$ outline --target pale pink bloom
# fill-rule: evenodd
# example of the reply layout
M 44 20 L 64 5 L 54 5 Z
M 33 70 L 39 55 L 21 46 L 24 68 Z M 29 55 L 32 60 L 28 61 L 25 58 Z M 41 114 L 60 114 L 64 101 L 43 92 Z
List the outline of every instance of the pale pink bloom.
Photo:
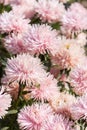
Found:
M 39 84 L 39 82 L 43 81 L 43 80 L 47 75 L 47 74 L 44 69 L 44 67 L 41 63 L 39 58 L 35 58 L 32 56 L 28 54 L 19 54 L 21 55 L 17 55 L 17 57 L 13 57 L 10 59 L 8 59 L 7 64 L 5 70 L 5 72 L 6 76 L 4 77 L 5 79 L 6 80 L 7 77 L 7 84 L 8 83 L 16 81 L 23 83 L 29 84 L 34 83 L 32 84 L 36 83 Z M 6 81 L 3 81 L 5 82 L 6 82 Z
M 32 91 L 31 92 L 31 96 L 37 100 L 41 100 L 43 103 L 44 99 L 46 101 L 49 101 L 55 94 L 55 96 L 59 94 L 58 88 L 57 85 L 57 80 L 52 77 L 54 76 L 51 75 L 49 75 L 44 79 L 43 80 L 38 86 L 35 86 L 28 90 Z
M 70 107 L 73 103 L 77 102 L 76 101 L 75 97 L 67 93 L 63 93 L 65 92 L 58 94 L 59 95 L 54 95 L 50 100 L 50 102 L 49 102 L 51 106 L 56 113 L 66 115 L 64 116 L 69 116 L 70 118 L 71 114 Z
M 86 65 L 87 63 L 83 63 L 85 64 L 78 65 L 74 68 L 71 70 L 69 80 L 70 78 L 70 83 L 72 87 L 76 94 L 81 95 L 85 93 L 86 91 L 87 93 L 87 66 Z
M 3 33 L 7 33 L 11 32 L 20 33 L 25 32 L 23 31 L 28 30 L 28 25 L 29 27 L 28 23 L 31 22 L 27 19 L 25 19 L 23 15 L 20 15 L 12 11 L 8 12 L 3 12 L 0 16 L 0 32 Z
M 83 62 L 82 61 L 85 57 L 85 53 L 83 47 L 82 49 L 80 45 L 75 42 L 78 42 L 74 39 L 71 39 L 61 38 L 59 42 L 61 43 L 59 44 L 55 51 L 56 52 L 54 56 L 51 56 L 52 63 L 55 67 L 55 64 L 58 68 L 59 69 L 72 68 L 77 65 L 77 63 Z
M 38 13 L 38 17 L 40 17 L 40 18 L 43 22 L 47 22 L 46 21 L 50 23 L 54 23 L 60 21 L 61 21 L 62 16 L 64 13 L 65 9 L 63 3 L 59 3 L 58 0 L 38 0 L 36 7 L 36 12 Z
M 11 105 L 11 100 L 12 100 L 10 95 L 4 92 L 4 88 L 2 86 L 0 93 L 0 118 L 4 117 L 8 112 L 7 111 L 8 109 Z
M 8 51 L 9 52 L 13 54 L 18 54 L 28 52 L 27 47 L 23 40 L 23 33 L 17 33 L 19 34 L 12 33 L 12 34 L 5 37 L 4 40 L 4 45 L 5 47 Z
M 72 126 L 75 124 L 71 121 L 68 120 L 70 119 L 63 117 L 65 116 L 59 115 L 54 115 L 56 116 L 51 116 L 48 121 L 49 122 L 46 122 L 45 126 L 44 124 L 44 129 L 42 130 L 75 130 Z
M 72 4 L 71 5 L 68 9 L 63 16 L 62 21 L 62 26 L 63 32 L 64 30 L 66 34 L 76 33 L 76 34 L 81 31 L 84 30 L 86 30 L 87 28 L 87 9 L 86 9 L 79 3 L 76 2 Z
M 12 8 L 14 11 L 15 13 L 15 11 L 20 14 L 20 13 L 24 15 L 25 15 L 26 18 L 30 18 L 34 16 L 35 12 L 35 8 L 36 0 L 23 0 L 25 1 L 22 0 L 19 5 L 14 5 L 13 3 L 12 7 L 14 8 Z
M 50 117 L 53 113 L 51 107 L 47 104 L 34 104 L 31 106 L 26 106 L 22 109 L 21 110 L 18 115 L 18 122 L 21 129 L 23 130 L 27 129 L 25 130 L 42 130 L 42 128 L 44 124 L 45 120 L 47 123 L 48 119 L 48 116 L 50 119 Z M 43 130 L 45 130 L 44 128 Z
M 72 118 L 76 120 L 79 120 L 81 118 L 87 119 L 87 94 L 85 94 L 81 97 L 77 98 L 77 102 L 72 105 L 71 108 Z
M 54 54 L 56 50 L 57 46 L 58 48 L 57 32 L 56 30 L 52 30 L 52 28 L 48 25 L 42 24 L 44 25 L 35 25 L 37 24 L 33 25 L 32 24 L 31 29 L 30 27 L 28 33 L 25 33 L 23 38 L 24 42 L 26 45 L 26 47 L 30 53 L 35 54 L 42 54 L 46 53 L 46 50 L 49 54 L 49 52 Z

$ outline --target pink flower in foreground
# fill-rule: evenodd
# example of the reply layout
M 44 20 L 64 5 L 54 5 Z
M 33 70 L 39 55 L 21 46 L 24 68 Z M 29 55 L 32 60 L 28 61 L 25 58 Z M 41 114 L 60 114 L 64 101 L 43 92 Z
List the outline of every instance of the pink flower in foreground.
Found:
M 43 0 L 45 1 L 41 0 L 38 0 L 36 7 L 36 11 L 38 14 L 38 15 L 43 22 L 48 21 L 50 23 L 54 23 L 60 21 L 61 21 L 62 16 L 64 12 L 65 11 L 64 6 L 63 4 L 58 2 L 58 0 Z
M 73 126 L 73 122 L 71 121 L 68 120 L 70 119 L 63 117 L 65 116 L 60 115 L 56 115 L 54 116 L 49 118 L 48 122 L 46 122 L 45 126 L 44 124 L 44 129 L 42 130 L 76 130 L 71 126 Z
M 48 25 L 42 24 L 44 25 L 32 25 L 31 28 L 30 27 L 28 33 L 25 33 L 23 38 L 24 40 L 25 45 L 26 43 L 26 47 L 30 53 L 37 54 L 41 54 L 46 53 L 47 50 L 49 54 L 49 52 L 50 52 L 54 54 L 57 47 L 58 47 L 57 32 L 56 30 L 52 30 L 52 28 Z
M 24 83 L 26 82 L 26 84 L 37 83 L 41 82 L 42 80 L 43 82 L 43 77 L 44 79 L 47 75 L 44 69 L 44 67 L 41 63 L 39 58 L 33 58 L 35 57 L 28 55 L 30 54 L 19 54 L 21 55 L 16 55 L 18 56 L 10 59 L 8 59 L 7 64 L 5 70 L 6 76 L 4 78 L 6 79 L 7 77 L 7 83 L 8 83 L 12 82 L 11 83 L 15 81 L 19 81 L 17 82 L 21 81 L 19 82 Z
M 76 103 L 74 103 L 71 107 L 72 118 L 76 120 L 79 120 L 81 118 L 87 119 L 87 94 L 82 95 L 84 96 L 78 98 Z
M 49 52 L 47 53 L 52 53 L 53 56 L 56 52 L 56 49 L 58 46 L 57 31 L 56 30 L 52 30 L 52 28 L 48 25 L 42 24 L 44 25 L 32 25 L 31 27 L 30 23 L 28 27 L 30 29 L 26 30 L 22 30 L 22 33 L 11 33 L 11 35 L 7 36 L 4 40 L 4 45 L 7 50 L 13 54 L 18 54 L 27 52 L 33 54 L 42 54 L 46 53 L 47 50 Z
M 35 86 L 28 90 L 32 91 L 31 92 L 31 96 L 35 98 L 37 100 L 42 100 L 40 101 L 48 100 L 49 101 L 55 94 L 55 96 L 59 94 L 58 92 L 57 81 L 58 80 L 54 79 L 52 75 L 47 76 L 44 80 L 43 78 L 43 80 L 40 84 L 39 86 Z
M 42 130 L 44 129 L 40 129 L 42 128 L 45 121 L 47 122 L 48 121 L 48 117 L 51 118 L 49 117 L 53 114 L 52 110 L 48 104 L 34 104 L 31 106 L 26 106 L 22 109 L 21 110 L 18 115 L 18 121 L 19 125 L 22 130 Z
M 70 76 L 70 80 L 71 86 L 72 86 L 74 91 L 75 91 L 76 94 L 81 95 L 85 93 L 86 91 L 87 93 L 87 69 L 86 62 L 85 64 L 76 66 L 72 71 L 71 69 Z
M 4 117 L 7 113 L 8 108 L 11 106 L 11 96 L 9 94 L 5 93 L 3 87 L 0 92 L 0 118 Z
M 62 28 L 64 32 L 64 29 L 66 33 L 70 34 L 74 32 L 77 33 L 83 30 L 86 30 L 87 28 L 87 9 L 86 9 L 80 4 L 75 2 L 75 3 L 72 4 L 68 9 L 63 16 L 62 21 Z
M 16 12 L 11 11 L 9 12 L 5 12 L 0 15 L 0 31 L 1 33 L 5 33 L 12 32 L 12 31 L 16 33 L 25 32 L 23 31 L 28 29 L 28 24 L 30 21 L 29 20 L 24 18 L 24 16 L 18 14 L 18 16 Z

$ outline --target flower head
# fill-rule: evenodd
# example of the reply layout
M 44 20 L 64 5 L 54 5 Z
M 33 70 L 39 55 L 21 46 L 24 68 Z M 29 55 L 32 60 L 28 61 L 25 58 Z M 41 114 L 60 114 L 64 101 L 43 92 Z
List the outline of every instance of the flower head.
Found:
M 77 98 L 77 102 L 73 104 L 72 104 L 71 108 L 72 118 L 76 120 L 79 120 L 81 118 L 87 119 L 87 94 L 85 94 L 81 97 Z
M 4 117 L 7 113 L 8 108 L 11 106 L 11 96 L 8 94 L 4 92 L 4 88 L 2 88 L 0 92 L 0 118 Z
M 44 80 L 43 78 L 43 81 L 38 85 L 40 86 L 35 86 L 30 89 L 31 93 L 31 96 L 36 99 L 39 100 L 44 101 L 45 100 L 49 101 L 55 94 L 55 96 L 59 94 L 58 92 L 57 81 L 58 80 L 54 79 L 52 75 L 47 76 Z
M 20 128 L 24 129 L 23 130 L 27 129 L 25 130 L 31 130 L 29 129 L 34 130 L 41 130 L 41 128 L 42 128 L 45 121 L 47 122 L 49 116 L 50 117 L 53 113 L 51 107 L 47 104 L 34 104 L 31 106 L 26 106 L 22 109 L 21 110 L 18 115 L 18 122 L 20 126 Z
M 71 121 L 68 120 L 70 119 L 63 117 L 65 116 L 59 115 L 54 115 L 54 116 L 49 118 L 48 122 L 44 125 L 44 130 L 76 130 L 71 126 L 73 126 L 73 122 Z
M 86 30 L 87 28 L 87 16 L 86 18 L 87 14 L 87 9 L 86 9 L 80 4 L 76 2 L 72 4 L 71 5 L 68 9 L 63 16 L 62 21 L 62 28 L 64 32 L 64 29 L 66 34 L 77 33 L 83 30 Z
M 57 34 L 58 33 L 54 30 L 52 30 L 52 28 L 48 25 L 42 24 L 44 25 L 32 25 L 31 28 L 30 27 L 28 33 L 25 33 L 23 38 L 24 40 L 25 45 L 26 43 L 26 47 L 30 53 L 35 54 L 42 54 L 46 53 L 46 50 L 49 54 L 49 52 L 54 53 L 55 53 L 55 51 L 58 45 Z
M 12 3 L 11 6 L 12 4 L 12 9 L 18 13 L 18 14 L 22 14 L 25 15 L 26 18 L 30 18 L 34 16 L 35 12 L 35 10 L 36 0 L 19 0 L 19 1 L 18 5 L 17 3 Z
M 87 67 L 84 65 L 87 63 L 80 65 L 78 65 L 74 68 L 71 70 L 70 75 L 70 79 L 69 77 L 71 85 L 72 86 L 74 91 L 75 91 L 76 94 L 81 95 L 85 93 L 86 91 L 87 93 Z
M 71 39 L 61 38 L 59 42 L 60 43 L 56 49 L 56 51 L 54 52 L 56 52 L 54 56 L 51 56 L 52 63 L 53 65 L 57 65 L 58 67 L 58 69 L 64 69 L 69 68 L 67 69 L 72 68 L 78 64 L 76 63 L 81 63 L 84 58 L 85 58 L 84 49 L 82 48 L 81 47 L 78 43 L 77 45 L 77 40 L 73 39 Z
M 28 52 L 27 47 L 23 40 L 23 33 L 17 33 L 19 34 L 12 33 L 12 34 L 5 37 L 4 40 L 4 45 L 5 47 L 8 51 L 9 52 L 13 54 L 17 54 L 24 53 Z
M 6 79 L 7 77 L 7 83 L 11 83 L 15 81 L 17 81 L 23 83 L 29 84 L 34 83 L 32 84 L 37 83 L 38 83 L 44 80 L 42 79 L 45 78 L 47 75 L 42 64 L 41 63 L 39 58 L 35 58 L 32 56 L 28 54 L 19 54 L 21 55 L 16 55 L 18 56 L 10 59 L 8 59 L 7 64 L 5 70 L 6 76 L 3 78 Z
M 56 113 L 61 114 L 67 116 L 69 116 L 70 118 L 71 114 L 70 107 L 73 103 L 77 102 L 76 101 L 75 97 L 67 93 L 59 93 L 58 95 L 54 95 L 50 100 L 50 102 L 49 102 L 51 106 Z
M 36 7 L 36 11 L 38 14 L 38 15 L 43 22 L 48 21 L 50 23 L 54 23 L 60 21 L 61 21 L 62 16 L 64 12 L 65 11 L 64 6 L 63 4 L 58 2 L 58 0 L 46 0 L 42 1 L 44 0 L 39 0 L 37 3 Z
M 13 11 L 9 11 L 11 12 L 5 12 L 0 15 L 0 32 L 3 33 L 15 32 L 16 33 L 25 32 L 23 31 L 28 29 L 28 25 L 29 21 L 28 19 L 25 19 L 23 15 L 19 15 L 19 13 L 17 16 L 17 13 Z

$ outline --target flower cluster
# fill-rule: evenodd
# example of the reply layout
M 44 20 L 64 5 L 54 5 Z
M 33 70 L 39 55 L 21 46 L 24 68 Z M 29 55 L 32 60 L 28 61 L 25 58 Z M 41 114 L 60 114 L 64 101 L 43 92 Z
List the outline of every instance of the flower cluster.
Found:
M 87 9 L 78 2 L 72 2 L 69 0 L 0 0 L 0 44 L 1 42 L 0 49 L 0 79 L 1 77 L 0 84 L 3 87 L 0 87 L 0 129 L 23 130 L 87 130 L 87 67 L 87 56 L 86 52 L 87 44 Z

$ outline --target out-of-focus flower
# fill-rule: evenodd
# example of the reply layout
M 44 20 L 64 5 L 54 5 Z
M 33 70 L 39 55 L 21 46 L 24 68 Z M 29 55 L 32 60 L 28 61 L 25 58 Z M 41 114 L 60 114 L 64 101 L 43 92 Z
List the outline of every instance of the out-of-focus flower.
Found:
M 78 98 L 76 103 L 72 104 L 71 108 L 72 118 L 76 120 L 79 120 L 81 118 L 87 119 L 87 94 L 82 95 L 84 96 Z
M 26 106 L 22 109 L 21 110 L 18 115 L 18 122 L 21 129 L 23 130 L 27 129 L 25 130 L 42 130 L 42 128 L 44 124 L 45 120 L 47 123 L 48 119 L 49 118 L 50 118 L 53 113 L 51 107 L 47 104 L 34 104 L 31 106 Z
M 0 118 L 4 117 L 7 113 L 8 108 L 11 106 L 11 96 L 8 94 L 4 92 L 4 88 L 2 88 L 0 92 Z
M 38 17 L 40 17 L 40 18 L 43 22 L 47 22 L 46 21 L 50 23 L 54 23 L 60 21 L 61 21 L 61 19 L 64 13 L 65 9 L 63 3 L 59 3 L 58 0 L 43 0 L 45 1 L 41 0 L 38 0 L 36 7 L 36 12 L 38 13 Z
M 11 12 L 5 12 L 0 15 L 0 32 L 3 33 L 7 33 L 11 32 L 20 33 L 24 32 L 24 30 L 28 30 L 28 23 L 31 22 L 27 19 L 25 19 L 23 15 L 19 15 L 19 13 L 17 16 L 17 13 L 13 11 L 9 11 Z
M 49 102 L 51 106 L 56 113 L 62 114 L 66 116 L 70 116 L 69 117 L 71 116 L 70 107 L 73 103 L 77 102 L 76 101 L 75 97 L 69 94 L 65 93 L 61 93 L 57 95 L 52 96 L 54 97 L 52 98 L 51 98 L 50 102 Z
M 77 33 L 87 29 L 87 9 L 86 9 L 79 3 L 76 2 L 72 4 L 71 5 L 68 9 L 63 16 L 62 21 L 62 28 L 63 34 L 65 30 L 65 33 L 71 35 L 72 32 L 72 34 L 74 33 L 78 34 Z
M 76 67 L 71 70 L 70 74 L 70 78 L 68 79 L 70 79 L 70 83 L 73 88 L 73 90 L 74 90 L 76 94 L 81 95 L 85 93 L 86 91 L 87 93 L 87 67 L 85 62 L 84 64 L 81 64 L 80 66 L 80 64 L 76 66 Z
M 58 47 L 57 32 L 56 30 L 52 30 L 52 28 L 48 25 L 42 24 L 44 25 L 35 25 L 37 24 L 33 25 L 32 24 L 31 29 L 30 27 L 28 33 L 25 33 L 23 38 L 24 42 L 26 45 L 26 47 L 30 53 L 35 54 L 42 54 L 46 53 L 46 50 L 49 54 L 49 52 L 53 54 L 55 53 L 57 47 Z
M 8 59 L 7 64 L 5 70 L 5 74 L 7 75 L 3 78 L 2 82 L 6 82 L 7 80 L 7 83 L 11 83 L 15 81 L 28 84 L 34 83 L 32 84 L 39 84 L 39 82 L 43 81 L 43 80 L 47 75 L 47 74 L 44 69 L 44 67 L 41 63 L 39 58 L 35 58 L 32 56 L 28 54 L 19 54 L 21 55 L 17 55 L 17 57 L 14 57 L 10 59 Z
M 49 101 L 54 95 L 55 95 L 55 96 L 59 94 L 58 88 L 57 85 L 57 80 L 52 77 L 54 76 L 50 75 L 48 76 L 44 79 L 43 80 L 40 84 L 39 86 L 35 86 L 30 89 L 31 93 L 31 96 L 37 100 L 41 100 L 43 102 L 45 100 Z

